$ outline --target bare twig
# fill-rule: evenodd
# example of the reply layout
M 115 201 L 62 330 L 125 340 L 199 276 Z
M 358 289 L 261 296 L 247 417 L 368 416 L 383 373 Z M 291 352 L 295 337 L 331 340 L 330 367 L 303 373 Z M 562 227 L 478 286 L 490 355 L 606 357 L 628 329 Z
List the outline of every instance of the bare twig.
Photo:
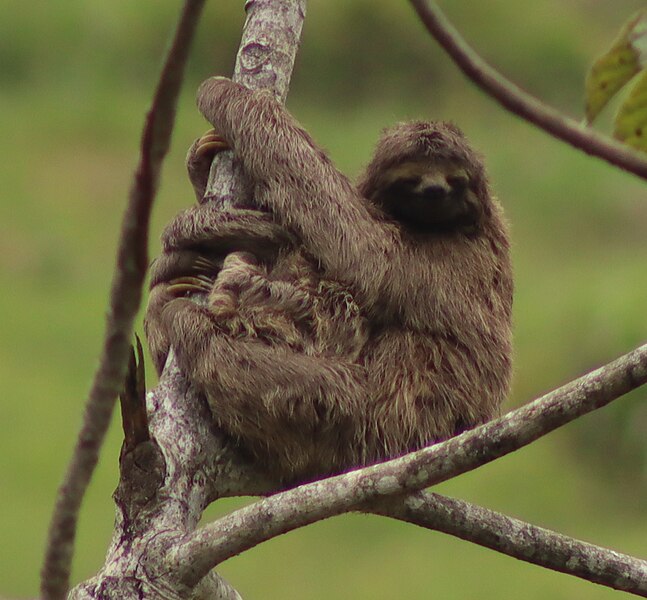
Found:
M 543 103 L 506 79 L 482 59 L 462 38 L 460 34 L 451 24 L 432 0 L 410 0 L 428 31 L 445 50 L 467 77 L 511 112 L 534 124 L 555 137 L 589 154 L 600 158 L 642 178 L 647 180 L 647 158 L 622 144 L 606 136 L 601 135 Z
M 115 270 L 112 283 L 104 343 L 100 360 L 86 403 L 82 426 L 66 473 L 58 494 L 49 532 L 44 563 L 41 574 L 41 591 L 44 599 L 63 599 L 69 587 L 69 575 L 79 508 L 97 461 L 116 399 L 123 385 L 130 348 L 134 319 L 141 302 L 142 288 L 148 262 L 147 250 L 149 218 L 152 204 L 158 185 L 161 163 L 168 149 L 174 120 L 175 109 L 190 43 L 205 0 L 186 0 L 183 12 L 165 62 L 143 132 L 139 165 L 136 171 L 127 209 L 124 215 Z
M 404 498 L 390 498 L 371 505 L 370 511 L 452 535 L 530 563 L 568 574 L 615 589 L 647 597 L 647 561 L 565 536 L 463 501 L 446 497 L 435 493 L 420 492 Z
M 624 394 L 647 382 L 647 344 L 624 356 L 500 418 L 446 441 L 391 461 L 310 484 L 267 498 L 233 513 L 195 532 L 182 544 L 173 550 L 170 558 L 187 584 L 198 582 L 210 569 L 224 560 L 273 537 L 317 521 L 352 510 L 373 499 L 416 491 L 441 482 L 478 467 L 528 444 L 580 416 L 603 406 Z

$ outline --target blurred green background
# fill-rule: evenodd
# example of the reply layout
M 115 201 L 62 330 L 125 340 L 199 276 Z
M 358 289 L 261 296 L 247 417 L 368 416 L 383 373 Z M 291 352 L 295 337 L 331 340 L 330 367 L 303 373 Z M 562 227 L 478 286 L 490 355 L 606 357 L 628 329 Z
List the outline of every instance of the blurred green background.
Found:
M 0 271 L 4 282 L 0 302 L 0 378 L 4 395 L 0 428 L 0 595 L 35 596 L 50 508 L 79 425 L 81 408 L 98 356 L 118 228 L 137 155 L 140 130 L 179 2 L 116 0 L 109 2 L 4 0 L 0 9 L 0 191 Z M 513 224 L 516 277 L 516 376 L 511 408 L 636 346 L 647 339 L 647 203 L 642 182 L 559 143 L 505 112 L 466 81 L 420 26 L 406 0 L 315 0 L 311 4 L 288 105 L 347 173 L 355 175 L 368 158 L 380 127 L 407 118 L 451 119 L 458 123 L 486 156 L 494 186 Z M 534 567 L 442 535 L 373 517 L 348 516 L 321 523 L 264 544 L 223 565 L 221 571 L 247 598 L 457 598 L 597 599 L 617 597 L 609 590 Z M 574 536 L 640 556 L 646 556 L 646 391 L 641 391 L 513 455 L 442 486 L 441 490 Z M 637 0 L 537 0 L 531 3 L 497 0 L 481 3 L 457 0 L 443 4 L 456 25 L 482 54 L 520 85 L 578 119 L 582 114 L 582 84 L 586 68 L 641 2 Z M 194 89 L 205 76 L 231 71 L 243 17 L 240 2 L 209 2 L 193 54 L 153 222 L 152 252 L 156 254 L 158 232 L 175 212 L 193 201 L 182 163 L 187 146 L 207 127 L 193 106 Z M 110 494 L 116 485 L 120 432 L 115 421 L 82 512 L 73 581 L 91 576 L 102 562 L 112 528 L 113 512 Z M 240 503 L 224 502 L 209 510 L 210 517 Z

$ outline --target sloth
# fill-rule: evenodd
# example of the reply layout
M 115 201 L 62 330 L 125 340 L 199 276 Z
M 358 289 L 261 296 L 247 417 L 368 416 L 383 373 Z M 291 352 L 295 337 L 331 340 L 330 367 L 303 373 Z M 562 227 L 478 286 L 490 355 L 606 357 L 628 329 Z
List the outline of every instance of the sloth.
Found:
M 390 458 L 455 435 L 492 417 L 507 394 L 510 382 L 512 281 L 507 227 L 499 203 L 491 196 L 483 163 L 456 126 L 442 122 L 401 123 L 383 132 L 373 157 L 356 186 L 340 173 L 311 137 L 268 92 L 253 92 L 226 79 L 214 77 L 203 84 L 197 97 L 200 110 L 231 149 L 253 187 L 253 205 L 260 210 L 237 209 L 220 213 L 203 204 L 181 214 L 164 234 L 164 253 L 155 269 L 147 330 L 153 354 L 161 358 L 171 345 L 184 372 L 205 393 L 217 424 L 237 441 L 271 475 L 287 486 Z M 332 335 L 323 343 L 317 343 L 318 328 L 303 328 L 302 320 L 312 321 L 313 303 L 325 283 L 336 290 L 321 318 Z M 259 275 L 260 287 L 277 285 L 293 292 L 248 294 L 249 286 L 231 285 L 233 271 L 246 273 L 244 281 Z M 245 325 L 235 320 L 255 311 L 262 315 L 264 305 L 268 314 L 280 317 L 281 327 Z M 199 287 L 195 272 L 211 295 L 206 307 L 180 295 Z M 229 306 L 239 306 L 238 316 L 220 309 L 223 294 L 229 295 Z M 339 302 L 351 306 L 354 319 L 340 318 Z M 299 283 L 290 266 L 295 259 L 307 284 Z M 211 275 L 205 276 L 201 263 L 210 254 Z M 290 293 L 306 292 L 296 310 Z
M 333 357 L 342 376 L 360 379 L 362 371 L 355 364 L 368 337 L 368 323 L 347 288 L 336 281 L 325 278 L 315 262 L 285 229 L 272 221 L 268 213 L 253 209 L 214 210 L 211 206 L 196 206 L 179 214 L 164 231 L 162 238 L 164 251 L 151 268 L 151 293 L 144 323 L 150 351 L 159 375 L 163 370 L 171 342 L 163 308 L 174 298 L 203 293 L 206 297 L 206 309 L 220 336 L 247 342 L 246 346 L 263 356 L 260 346 L 272 346 L 276 363 L 289 370 L 290 356 Z M 257 408 L 236 402 L 216 410 L 212 395 L 206 389 L 218 425 L 232 437 L 281 485 L 340 470 L 333 466 L 347 464 L 342 442 L 351 433 L 319 436 L 307 429 L 291 431 L 287 437 L 282 427 L 291 427 L 294 420 L 283 415 L 281 427 L 272 429 L 256 412 Z M 208 132 L 190 148 L 187 160 L 188 173 L 199 201 L 203 198 L 212 158 L 216 152 L 227 148 L 212 132 Z M 308 415 L 313 425 L 319 420 L 333 428 L 339 419 Z M 265 411 L 287 408 L 264 406 Z M 280 446 L 284 449 L 278 456 L 273 449 Z M 321 360 L 312 363 L 320 368 Z M 287 389 L 283 381 L 279 387 Z
M 255 209 L 205 210 L 199 207 L 180 214 L 164 232 L 163 239 L 166 252 L 152 265 L 151 294 L 145 324 L 149 345 L 158 373 L 163 369 L 169 349 L 168 340 L 160 316 L 164 305 L 175 297 L 190 296 L 200 293 L 206 296 L 206 304 L 222 333 L 234 338 L 254 339 L 272 345 L 282 344 L 302 353 L 314 355 L 332 355 L 355 361 L 367 337 L 367 322 L 349 291 L 336 281 L 326 279 L 286 230 L 272 221 L 268 213 Z M 229 147 L 212 129 L 196 141 L 187 155 L 187 168 L 197 199 L 203 200 L 211 163 L 216 153 Z

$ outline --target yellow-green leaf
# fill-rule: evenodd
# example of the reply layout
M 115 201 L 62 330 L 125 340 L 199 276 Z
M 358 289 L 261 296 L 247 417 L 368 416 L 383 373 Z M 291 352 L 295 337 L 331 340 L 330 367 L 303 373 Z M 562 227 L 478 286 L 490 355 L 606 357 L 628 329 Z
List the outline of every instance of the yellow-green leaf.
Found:
M 628 97 L 619 110 L 615 118 L 615 123 L 614 136 L 627 144 L 640 150 L 647 151 L 647 71 L 643 70 L 641 75 L 636 82 Z
M 586 119 L 590 124 L 613 96 L 635 75 L 647 65 L 647 10 L 642 10 L 632 17 L 624 26 L 609 50 L 595 61 L 588 73 L 585 86 L 586 102 Z

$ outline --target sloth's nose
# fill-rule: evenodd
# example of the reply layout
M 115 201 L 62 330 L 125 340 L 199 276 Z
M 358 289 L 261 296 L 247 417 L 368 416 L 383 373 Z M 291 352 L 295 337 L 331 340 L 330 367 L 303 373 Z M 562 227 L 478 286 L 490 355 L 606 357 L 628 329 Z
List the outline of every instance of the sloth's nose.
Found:
M 422 177 L 421 177 L 416 191 L 426 199 L 429 200 L 438 200 L 450 194 L 451 188 L 443 173 L 437 172 L 425 173 Z
M 427 199 L 432 200 L 438 200 L 444 198 L 448 193 L 450 191 L 448 186 L 440 184 L 433 184 L 424 187 L 421 191 L 422 195 Z

